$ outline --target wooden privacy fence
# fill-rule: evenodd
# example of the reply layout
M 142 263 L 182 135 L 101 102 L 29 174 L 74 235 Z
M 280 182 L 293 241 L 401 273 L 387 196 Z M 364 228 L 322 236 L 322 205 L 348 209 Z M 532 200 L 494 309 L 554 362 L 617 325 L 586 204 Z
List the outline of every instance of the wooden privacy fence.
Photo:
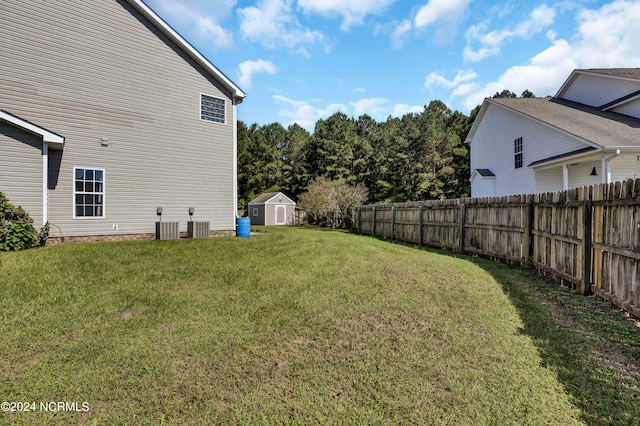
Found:
M 614 183 L 589 186 L 561 192 L 485 198 L 472 198 L 360 206 L 356 211 L 355 232 L 491 258 L 519 265 L 535 267 L 539 273 L 556 279 L 570 285 L 584 295 L 595 293 L 636 316 L 640 316 L 640 179 Z

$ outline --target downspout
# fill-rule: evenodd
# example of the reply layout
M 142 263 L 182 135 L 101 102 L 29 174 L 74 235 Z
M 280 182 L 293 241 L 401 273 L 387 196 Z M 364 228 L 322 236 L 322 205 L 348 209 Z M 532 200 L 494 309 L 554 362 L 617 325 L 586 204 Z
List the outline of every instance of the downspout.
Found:
M 563 164 L 562 168 L 563 182 L 563 191 L 565 191 L 569 189 L 568 174 L 568 164 Z
M 612 159 L 620 155 L 620 151 L 618 148 L 613 154 L 607 155 L 602 158 L 603 181 L 602 183 L 607 183 L 605 184 L 611 183 L 611 168 L 610 163 L 611 159 Z
M 233 149 L 232 147 L 233 155 L 233 185 L 232 183 L 233 191 L 233 216 L 232 214 L 233 222 L 233 229 L 235 229 L 237 221 L 236 220 L 238 209 L 237 181 L 237 165 L 238 161 L 237 154 L 237 101 L 234 95 L 232 97 L 233 123 L 232 135 L 233 141 Z
M 47 225 L 48 219 L 48 146 L 47 142 L 43 141 L 42 150 L 42 173 L 43 177 L 42 190 L 42 214 L 43 226 Z

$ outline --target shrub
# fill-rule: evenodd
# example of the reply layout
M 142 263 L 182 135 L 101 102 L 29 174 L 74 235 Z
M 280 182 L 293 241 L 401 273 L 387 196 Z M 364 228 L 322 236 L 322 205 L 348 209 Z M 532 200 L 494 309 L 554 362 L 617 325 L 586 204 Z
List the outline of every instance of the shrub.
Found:
M 22 207 L 17 207 L 10 203 L 4 193 L 0 192 L 0 251 L 5 251 L 18 250 L 35 247 L 43 245 L 48 237 L 49 229 L 49 224 L 45 225 L 39 232 L 34 228 L 32 219 Z
M 336 228 L 348 228 L 354 222 L 353 211 L 354 208 L 364 203 L 367 198 L 368 192 L 367 188 L 363 185 L 359 184 L 352 186 L 340 181 L 332 181 L 325 177 L 316 177 L 309 185 L 306 192 L 299 196 L 299 207 L 306 211 L 309 222 L 318 225 Z

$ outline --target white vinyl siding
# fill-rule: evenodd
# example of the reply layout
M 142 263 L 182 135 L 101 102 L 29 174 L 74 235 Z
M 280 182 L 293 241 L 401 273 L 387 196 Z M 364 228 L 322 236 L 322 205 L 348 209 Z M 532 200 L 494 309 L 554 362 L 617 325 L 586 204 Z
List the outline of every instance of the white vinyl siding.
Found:
M 630 116 L 637 118 L 640 118 L 640 99 L 636 99 L 636 100 L 629 102 L 612 109 L 612 111 Z
M 533 168 L 527 166 L 533 162 L 586 147 L 586 145 L 570 137 L 500 106 L 489 104 L 487 109 L 482 119 L 482 123 L 477 129 L 470 144 L 471 156 L 471 170 L 480 169 L 489 169 L 496 175 L 495 186 L 495 196 L 506 195 L 532 193 L 536 192 L 536 178 Z M 514 140 L 520 137 L 526 142 L 526 156 L 523 152 L 523 168 L 514 169 Z M 472 183 L 472 196 L 475 196 L 473 181 Z
M 574 82 L 562 94 L 562 98 L 573 101 L 596 107 L 600 107 L 623 97 L 640 89 L 640 82 L 607 76 L 601 75 L 596 75 L 578 74 Z
M 185 231 L 189 207 L 195 207 L 194 221 L 210 221 L 211 230 L 233 230 L 235 226 L 233 115 L 231 93 L 158 31 L 126 2 L 109 0 L 94 2 L 71 0 L 62 8 L 58 2 L 40 0 L 2 0 L 0 4 L 0 40 L 0 108 L 66 137 L 57 180 L 50 176 L 49 217 L 54 235 L 70 236 L 151 233 L 155 232 L 156 207 L 163 207 L 163 220 L 181 222 L 181 231 Z M 108 220 L 74 220 L 70 205 L 73 195 L 73 167 L 98 165 L 108 171 Z M 199 118 L 199 96 L 203 93 L 225 100 L 225 125 L 214 125 Z M 41 204 L 42 194 L 40 181 L 37 193 Z M 109 146 L 101 146 L 101 139 L 109 139 Z M 38 173 L 43 170 L 39 156 Z
M 0 122 L 0 192 L 4 193 L 13 205 L 22 207 L 32 218 L 35 226 L 41 226 L 43 218 L 43 186 L 42 145 L 41 138 L 21 130 L 4 122 Z

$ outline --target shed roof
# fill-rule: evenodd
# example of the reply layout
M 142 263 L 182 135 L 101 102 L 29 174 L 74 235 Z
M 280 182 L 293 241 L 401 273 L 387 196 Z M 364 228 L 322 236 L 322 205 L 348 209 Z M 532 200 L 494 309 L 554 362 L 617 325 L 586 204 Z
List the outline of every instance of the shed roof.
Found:
M 589 144 L 602 148 L 622 148 L 627 147 L 640 148 L 640 119 L 609 111 L 602 111 L 597 108 L 559 98 L 497 98 L 485 100 L 491 103 L 506 108 L 529 117 L 537 121 L 574 136 Z
M 265 204 L 278 196 L 280 196 L 286 199 L 283 203 L 292 204 L 296 204 L 294 201 L 281 192 L 271 192 L 262 194 L 248 203 L 251 204 Z
M 224 85 L 230 91 L 237 102 L 241 102 L 247 96 L 238 86 L 215 66 L 157 14 L 141 0 L 128 0 L 126 1 L 144 16 L 164 34 L 175 43 L 188 55 L 200 65 L 213 77 Z

